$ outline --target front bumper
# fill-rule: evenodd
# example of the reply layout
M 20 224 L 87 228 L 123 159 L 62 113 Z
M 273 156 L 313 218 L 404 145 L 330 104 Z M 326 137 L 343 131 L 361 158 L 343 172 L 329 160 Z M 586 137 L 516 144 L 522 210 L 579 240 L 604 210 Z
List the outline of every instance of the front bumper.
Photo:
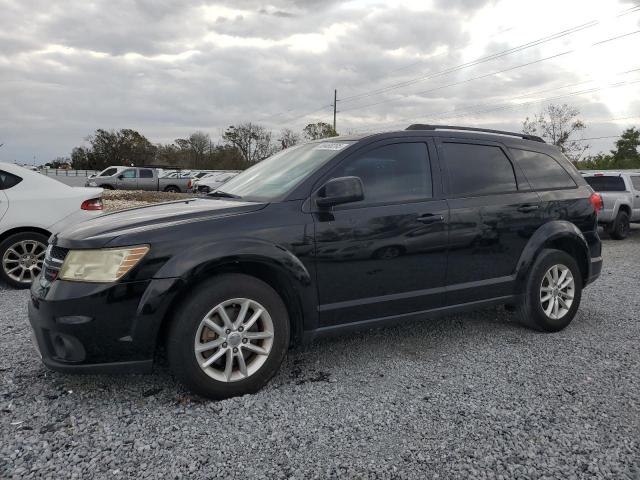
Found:
M 151 370 L 160 327 L 179 288 L 180 279 L 162 279 L 110 284 L 96 284 L 58 280 L 48 282 L 40 277 L 33 283 L 28 307 L 29 319 L 40 355 L 44 364 L 53 370 L 77 373 L 143 373 Z

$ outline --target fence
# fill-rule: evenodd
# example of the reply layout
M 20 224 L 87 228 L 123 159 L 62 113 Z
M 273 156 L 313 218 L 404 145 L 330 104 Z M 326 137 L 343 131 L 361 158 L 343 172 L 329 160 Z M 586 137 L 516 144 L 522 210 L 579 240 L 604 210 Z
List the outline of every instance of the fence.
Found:
M 40 174 L 41 173 L 48 176 L 56 176 L 79 177 L 87 177 L 91 175 L 99 173 L 99 171 L 93 170 L 82 170 L 60 169 L 48 169 L 44 168 L 40 170 Z

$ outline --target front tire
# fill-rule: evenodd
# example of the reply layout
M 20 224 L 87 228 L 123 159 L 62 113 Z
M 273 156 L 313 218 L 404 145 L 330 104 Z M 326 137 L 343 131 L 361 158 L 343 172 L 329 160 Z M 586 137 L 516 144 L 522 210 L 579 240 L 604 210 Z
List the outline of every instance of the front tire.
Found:
M 556 332 L 562 330 L 572 321 L 580 304 L 582 288 L 582 276 L 576 260 L 566 252 L 553 249 L 545 249 L 539 254 L 530 271 L 523 300 L 517 307 L 517 315 L 522 323 L 534 329 L 546 332 Z
M 48 239 L 46 235 L 36 232 L 22 232 L 11 235 L 0 243 L 0 278 L 9 285 L 13 287 L 22 289 L 29 288 L 35 278 L 42 270 Z
M 167 352 L 170 366 L 178 380 L 195 393 L 213 399 L 222 399 L 256 392 L 264 386 L 278 370 L 288 350 L 290 328 L 287 310 L 280 296 L 266 283 L 254 277 L 241 274 L 224 274 L 206 281 L 191 294 L 178 310 L 170 327 L 167 340 Z
M 617 240 L 621 240 L 626 239 L 628 235 L 630 230 L 630 221 L 629 216 L 627 212 L 621 210 L 618 213 L 614 222 L 609 226 L 608 232 L 611 238 Z

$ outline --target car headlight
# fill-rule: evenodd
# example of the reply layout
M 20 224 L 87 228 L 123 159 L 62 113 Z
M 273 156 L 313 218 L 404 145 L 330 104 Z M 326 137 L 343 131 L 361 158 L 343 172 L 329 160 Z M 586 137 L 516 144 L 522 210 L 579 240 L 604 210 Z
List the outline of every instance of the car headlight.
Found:
M 94 181 L 90 181 L 89 183 L 88 181 L 88 185 L 92 187 L 96 187 L 97 185 L 98 184 Z
M 121 278 L 139 263 L 149 250 L 148 245 L 90 250 L 70 250 L 65 259 L 59 274 L 59 278 L 64 280 L 90 282 L 113 282 Z

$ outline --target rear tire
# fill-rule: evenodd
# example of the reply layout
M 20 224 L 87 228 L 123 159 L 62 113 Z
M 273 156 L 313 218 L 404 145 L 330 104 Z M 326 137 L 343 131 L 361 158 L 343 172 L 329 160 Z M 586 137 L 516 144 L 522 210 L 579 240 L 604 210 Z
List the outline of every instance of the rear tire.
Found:
M 565 328 L 573 319 L 579 307 L 582 289 L 582 276 L 576 260 L 566 252 L 553 249 L 546 249 L 541 252 L 531 268 L 527 282 L 523 300 L 515 309 L 520 322 L 536 330 L 547 332 L 556 332 Z
M 617 240 L 621 240 L 626 239 L 628 235 L 630 230 L 630 223 L 629 216 L 626 212 L 621 210 L 618 213 L 615 220 L 609 227 L 608 232 L 611 238 Z
M 225 274 L 210 279 L 195 289 L 177 311 L 169 330 L 167 341 L 167 355 L 171 369 L 180 382 L 199 395 L 213 399 L 222 399 L 256 392 L 262 388 L 277 372 L 286 354 L 289 344 L 290 328 L 287 310 L 280 296 L 266 283 L 254 277 L 241 274 Z M 258 314 L 254 323 L 249 323 Z
M 48 242 L 48 237 L 42 233 L 34 232 L 22 232 L 11 235 L 0 243 L 0 278 L 9 285 L 16 288 L 23 289 L 29 288 L 35 278 L 42 271 L 44 258 Z
M 179 193 L 182 191 L 176 186 L 167 186 L 164 190 L 165 192 L 172 193 Z

